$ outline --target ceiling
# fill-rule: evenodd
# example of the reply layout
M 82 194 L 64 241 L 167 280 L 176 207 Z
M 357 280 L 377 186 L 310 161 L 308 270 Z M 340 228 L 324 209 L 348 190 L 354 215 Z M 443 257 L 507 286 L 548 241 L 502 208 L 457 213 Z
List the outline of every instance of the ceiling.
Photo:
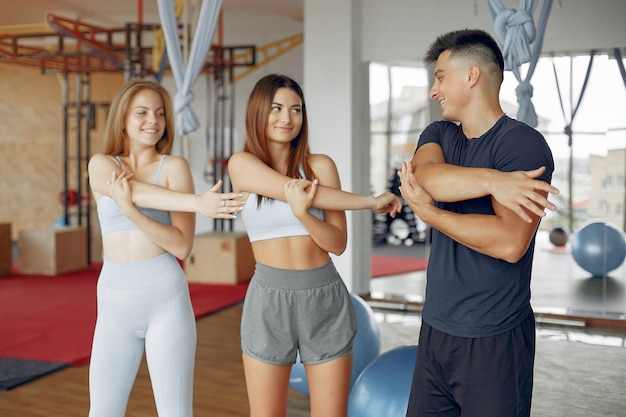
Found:
M 125 23 L 139 21 L 139 10 L 142 9 L 141 18 L 142 23 L 159 23 L 157 0 L 5 0 L 0 7 L 0 26 L 6 26 L 44 24 L 48 13 L 71 19 L 79 19 L 89 24 L 100 25 L 106 28 L 114 28 L 123 27 Z M 255 10 L 285 16 L 297 21 L 303 21 L 303 0 L 223 0 L 222 7 L 223 11 L 236 10 Z M 190 4 L 198 8 L 201 0 L 184 0 Z
M 124 45 L 133 45 L 137 42 L 126 41 L 126 23 L 160 24 L 157 0 L 3 0 L 0 9 L 0 58 L 16 63 L 39 67 L 44 72 L 83 72 L 116 71 L 126 67 L 127 59 L 131 58 L 130 64 L 135 70 L 143 72 L 147 68 L 155 65 L 151 55 L 151 40 L 141 34 L 141 49 L 135 45 L 134 54 L 128 55 Z M 225 16 L 250 16 L 252 24 L 262 15 L 281 17 L 299 24 L 303 18 L 303 0 L 222 0 L 222 10 Z M 203 0 L 183 0 L 188 8 L 181 20 L 195 24 Z M 49 14 L 54 15 L 50 25 L 46 22 Z M 143 30 L 151 30 L 147 25 Z M 74 26 L 78 22 L 83 26 Z

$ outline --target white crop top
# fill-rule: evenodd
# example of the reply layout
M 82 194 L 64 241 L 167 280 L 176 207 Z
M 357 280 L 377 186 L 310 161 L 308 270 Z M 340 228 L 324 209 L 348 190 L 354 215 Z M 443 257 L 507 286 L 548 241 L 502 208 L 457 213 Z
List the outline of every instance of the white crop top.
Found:
M 309 233 L 299 220 L 295 217 L 288 203 L 278 200 L 270 200 L 263 198 L 259 206 L 257 206 L 257 194 L 250 193 L 246 201 L 245 209 L 241 211 L 241 217 L 244 223 L 250 242 L 284 237 L 309 235 Z M 310 208 L 309 213 L 321 220 L 325 220 L 323 210 L 316 208 Z
M 128 219 L 121 211 L 113 198 L 103 195 L 97 200 L 97 209 L 102 235 L 112 232 L 138 229 L 138 226 Z M 163 224 L 172 225 L 169 211 L 165 211 L 156 209 L 136 207 L 142 212 L 149 217 Z M 159 177 L 163 162 L 167 155 L 163 155 L 159 163 L 154 184 L 160 186 Z M 116 158 L 121 166 L 121 159 L 117 155 Z

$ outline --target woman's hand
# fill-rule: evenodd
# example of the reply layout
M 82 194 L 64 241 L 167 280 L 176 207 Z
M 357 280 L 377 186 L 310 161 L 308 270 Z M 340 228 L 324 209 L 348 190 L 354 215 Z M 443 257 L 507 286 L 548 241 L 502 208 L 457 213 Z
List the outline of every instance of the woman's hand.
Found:
M 244 208 L 245 203 L 242 199 L 243 195 L 240 193 L 219 193 L 219 189 L 222 187 L 223 181 L 220 179 L 211 189 L 198 196 L 198 204 L 195 211 L 207 217 L 227 219 L 233 219 L 237 218 L 237 214 Z
M 131 210 L 136 209 L 132 200 L 132 191 L 130 186 L 128 183 L 132 178 L 134 174 L 123 171 L 119 175 L 114 171 L 112 174 L 111 180 L 107 181 L 111 198 L 113 198 L 115 202 L 122 212 L 122 213 L 126 214 Z
M 400 198 L 394 194 L 390 192 L 386 192 L 376 197 L 374 197 L 375 201 L 375 207 L 373 210 L 377 213 L 388 213 L 391 217 L 395 217 L 397 213 L 401 212 L 402 206 L 402 202 Z
M 317 190 L 318 182 L 317 180 L 311 181 L 304 179 L 293 179 L 285 183 L 284 188 L 285 197 L 287 202 L 290 206 L 295 216 L 298 217 L 306 213 L 311 206 Z

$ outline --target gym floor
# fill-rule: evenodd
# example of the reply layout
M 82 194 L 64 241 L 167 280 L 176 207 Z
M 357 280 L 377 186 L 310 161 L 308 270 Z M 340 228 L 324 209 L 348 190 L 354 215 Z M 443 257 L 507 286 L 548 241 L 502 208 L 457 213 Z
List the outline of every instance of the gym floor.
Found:
M 550 243 L 548 232 L 541 231 L 537 234 L 531 284 L 531 302 L 536 312 L 577 316 L 598 317 L 626 322 L 626 267 L 624 263 L 603 278 L 594 278 L 577 264 L 572 255 L 568 244 L 564 247 L 556 247 Z M 370 284 L 372 297 L 386 299 L 402 299 L 415 302 L 423 302 L 426 279 L 425 270 L 411 273 L 373 279 Z M 429 250 L 428 244 L 418 244 L 410 247 L 392 246 L 375 246 L 372 254 L 381 254 L 394 256 L 427 257 Z
M 547 232 L 540 232 L 537 236 L 531 286 L 533 307 L 536 313 L 563 315 L 565 319 L 547 319 L 537 314 L 537 344 L 531 417 L 623 417 L 626 406 L 626 385 L 624 381 L 626 370 L 626 268 L 623 264 L 604 278 L 593 278 L 574 261 L 568 246 L 557 248 L 550 243 Z M 376 301 L 371 303 L 381 332 L 381 352 L 406 344 L 417 344 L 421 317 L 415 305 L 423 302 L 425 285 L 425 271 L 371 279 L 371 298 L 382 300 L 392 300 L 396 302 Z M 426 257 L 429 251 L 428 245 L 421 244 L 410 247 L 375 246 L 372 253 L 393 256 Z M 585 325 L 584 321 L 566 318 L 570 316 L 601 317 L 617 326 L 606 327 Z

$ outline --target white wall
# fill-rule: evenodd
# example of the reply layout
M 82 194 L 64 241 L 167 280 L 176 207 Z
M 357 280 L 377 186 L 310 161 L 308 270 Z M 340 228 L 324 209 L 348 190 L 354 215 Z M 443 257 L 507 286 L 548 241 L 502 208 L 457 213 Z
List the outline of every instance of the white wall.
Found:
M 375 61 L 408 62 L 419 65 L 427 47 L 438 35 L 450 30 L 469 27 L 479 27 L 493 33 L 493 24 L 487 0 L 360 0 L 362 17 L 361 50 L 361 62 Z M 544 43 L 544 51 L 567 52 L 583 52 L 593 48 L 626 47 L 626 0 L 554 0 Z M 237 9 L 224 12 L 224 46 L 253 45 L 261 46 L 304 31 L 304 23 L 287 17 L 262 12 Z M 273 72 L 285 73 L 303 84 L 308 101 L 324 101 L 314 95 L 325 93 L 319 90 L 309 91 L 304 83 L 304 47 L 300 46 L 247 76 L 236 84 L 236 115 L 235 120 L 237 148 L 243 143 L 245 106 L 249 92 L 256 81 L 264 75 Z M 202 122 L 200 129 L 189 136 L 189 159 L 196 182 L 197 191 L 202 192 L 209 188 L 202 175 L 206 158 L 206 80 L 200 79 L 194 89 L 196 97 L 193 107 Z M 332 39 L 313 56 L 307 58 L 316 61 L 310 68 L 332 68 L 334 45 Z M 341 152 L 332 155 L 338 164 L 351 166 L 352 157 L 348 151 L 344 156 Z M 212 220 L 198 217 L 198 232 L 212 230 Z M 504 0 L 507 7 L 519 8 L 519 1 Z M 165 84 L 170 86 L 170 91 L 175 92 L 173 81 L 166 79 Z M 535 15 L 535 22 L 543 4 L 540 0 Z M 315 137 L 312 137 L 312 148 L 316 149 Z M 241 231 L 241 225 L 236 222 L 236 229 Z M 343 4 L 349 0 L 335 0 Z M 323 22 L 315 25 L 324 27 Z
M 305 0 L 304 70 L 305 80 L 305 92 L 309 114 L 311 151 L 329 155 L 336 163 L 343 190 L 365 195 L 370 195 L 369 178 L 369 101 L 368 66 L 362 62 L 360 53 L 361 37 L 361 4 L 359 0 Z M 372 213 L 367 210 L 347 212 L 348 235 L 347 248 L 341 256 L 333 258 L 338 271 L 349 289 L 357 294 L 369 294 Z
M 364 4 L 363 39 L 362 57 L 364 61 L 416 61 L 420 62 L 428 45 L 439 35 L 451 30 L 467 28 L 482 28 L 493 34 L 493 22 L 487 0 L 436 0 L 362 0 Z M 626 0 L 554 0 L 544 40 L 544 51 L 565 52 L 585 52 L 592 48 L 626 47 Z M 521 1 L 503 0 L 507 8 L 519 9 Z M 544 1 L 540 0 L 534 13 L 536 23 Z

